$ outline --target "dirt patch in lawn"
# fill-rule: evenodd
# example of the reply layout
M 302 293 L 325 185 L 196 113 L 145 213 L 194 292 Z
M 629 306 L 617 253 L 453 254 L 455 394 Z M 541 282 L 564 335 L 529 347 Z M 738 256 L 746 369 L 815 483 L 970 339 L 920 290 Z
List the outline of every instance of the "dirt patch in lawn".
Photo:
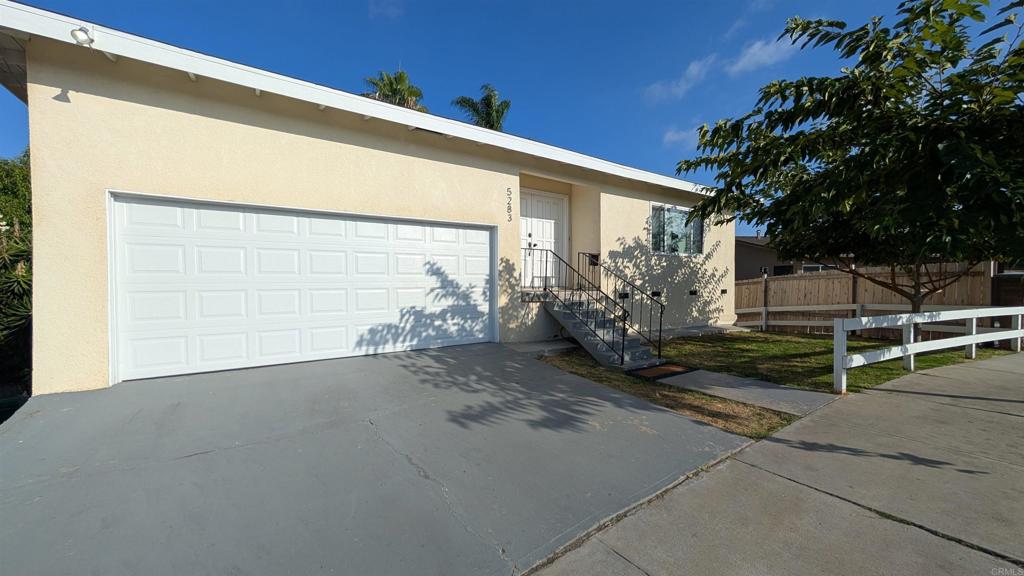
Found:
M 756 439 L 763 438 L 794 421 L 798 417 L 763 408 L 682 389 L 629 375 L 617 370 L 602 367 L 585 352 L 579 349 L 558 355 L 546 357 L 542 360 L 555 367 L 640 398 L 736 434 Z

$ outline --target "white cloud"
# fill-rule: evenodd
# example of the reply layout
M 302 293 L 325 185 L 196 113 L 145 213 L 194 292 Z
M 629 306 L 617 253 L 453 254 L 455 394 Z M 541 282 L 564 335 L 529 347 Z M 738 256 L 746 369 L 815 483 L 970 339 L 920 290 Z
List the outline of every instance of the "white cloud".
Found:
M 731 26 L 727 29 L 723 36 L 726 39 L 730 39 L 736 35 L 741 29 L 746 28 L 749 24 L 748 20 L 744 18 L 739 18 L 733 22 Z
M 773 42 L 769 40 L 759 40 L 745 47 L 738 58 L 726 66 L 726 72 L 731 76 L 735 76 L 779 63 L 791 57 L 796 51 L 796 47 L 789 42 Z
M 732 77 L 773 65 L 788 59 L 797 51 L 796 47 L 787 42 L 775 42 L 763 38 L 747 45 L 736 58 L 722 62 L 721 66 L 728 75 Z M 701 83 L 720 61 L 717 54 L 713 53 L 705 57 L 689 62 L 679 77 L 671 80 L 660 80 L 649 85 L 643 91 L 648 102 L 657 102 L 669 99 L 680 99 L 695 86 Z M 748 24 L 740 18 L 732 26 L 728 32 L 730 34 Z
M 670 98 L 678 99 L 685 95 L 692 87 L 703 80 L 717 58 L 716 54 L 712 54 L 704 58 L 690 62 L 679 77 L 673 80 L 662 80 L 649 85 L 645 90 L 645 95 L 650 102 L 658 101 Z
M 670 128 L 664 132 L 662 139 L 664 145 L 676 147 L 688 150 L 692 150 L 696 148 L 698 141 L 698 130 L 701 126 L 697 125 L 687 129 L 682 129 Z
M 368 14 L 370 19 L 382 18 L 391 19 L 395 19 L 404 15 L 404 6 L 402 0 L 368 0 Z

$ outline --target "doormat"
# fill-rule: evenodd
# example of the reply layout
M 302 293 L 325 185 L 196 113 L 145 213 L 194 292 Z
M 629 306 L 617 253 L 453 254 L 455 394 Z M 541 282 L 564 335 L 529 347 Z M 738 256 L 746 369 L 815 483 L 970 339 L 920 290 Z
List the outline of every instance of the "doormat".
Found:
M 671 376 L 687 373 L 697 369 L 688 367 L 667 363 L 657 366 L 651 367 L 629 372 L 630 375 L 652 380 L 657 380 Z

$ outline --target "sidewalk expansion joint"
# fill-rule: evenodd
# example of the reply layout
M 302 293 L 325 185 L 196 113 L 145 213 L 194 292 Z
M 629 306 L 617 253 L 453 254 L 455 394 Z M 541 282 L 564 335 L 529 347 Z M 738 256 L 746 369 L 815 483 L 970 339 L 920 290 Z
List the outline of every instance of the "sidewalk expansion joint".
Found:
M 604 547 L 628 564 L 634 567 L 634 568 L 645 576 L 652 576 L 652 574 L 640 566 L 635 562 L 621 553 L 598 536 L 593 538 Z
M 1024 569 L 1024 560 L 1017 558 L 968 541 L 924 525 L 913 521 L 830 492 L 809 484 L 802 482 L 752 463 L 743 460 L 738 457 L 731 458 L 743 464 L 762 471 L 777 477 L 817 492 L 840 500 L 872 513 L 884 519 L 892 521 L 913 527 L 943 539 L 994 557 L 1020 567 Z

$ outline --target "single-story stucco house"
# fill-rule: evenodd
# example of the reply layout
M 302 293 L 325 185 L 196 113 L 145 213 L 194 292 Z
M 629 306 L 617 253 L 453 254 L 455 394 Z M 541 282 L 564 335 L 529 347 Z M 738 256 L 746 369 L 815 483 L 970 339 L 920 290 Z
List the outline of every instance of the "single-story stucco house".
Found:
M 0 81 L 28 106 L 33 194 L 33 394 L 101 388 L 126 380 L 476 342 L 532 341 L 558 337 L 561 327 L 536 292 L 565 281 L 582 262 L 600 262 L 664 303 L 664 329 L 735 321 L 733 298 L 734 227 L 686 226 L 685 211 L 702 197 L 699 185 L 212 57 L 48 11 L 0 0 Z
M 760 279 L 765 273 L 772 277 L 824 271 L 832 268 L 817 262 L 801 260 L 785 260 L 780 258 L 775 250 L 768 245 L 769 239 L 759 233 L 753 236 L 746 236 L 738 235 L 735 239 L 735 280 Z

